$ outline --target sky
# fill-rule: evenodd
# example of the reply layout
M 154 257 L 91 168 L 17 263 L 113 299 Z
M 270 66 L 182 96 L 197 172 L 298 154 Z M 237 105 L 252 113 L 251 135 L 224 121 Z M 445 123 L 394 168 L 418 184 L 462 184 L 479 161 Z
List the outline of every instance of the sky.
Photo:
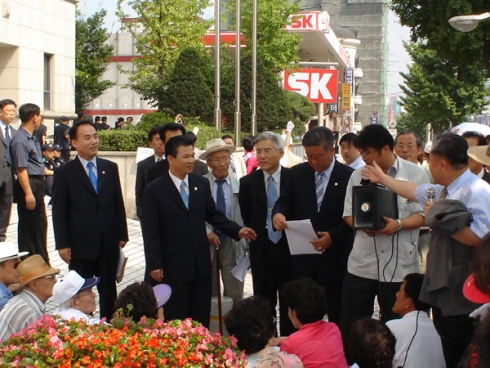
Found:
M 402 40 L 408 41 L 410 36 L 409 28 L 400 26 L 397 16 L 394 13 L 390 12 L 388 20 L 388 39 L 389 45 L 387 85 L 387 99 L 392 96 L 400 95 L 401 91 L 398 85 L 403 83 L 403 79 L 398 72 L 407 72 L 407 66 L 410 62 L 410 58 L 403 46 Z M 80 0 L 78 7 L 84 16 L 89 16 L 101 8 L 107 9 L 106 24 L 106 28 L 111 32 L 116 32 L 119 28 L 117 18 L 115 14 L 117 6 L 117 0 Z M 133 10 L 126 5 L 125 10 L 130 16 L 134 16 Z M 214 15 L 211 7 L 205 14 L 210 18 Z

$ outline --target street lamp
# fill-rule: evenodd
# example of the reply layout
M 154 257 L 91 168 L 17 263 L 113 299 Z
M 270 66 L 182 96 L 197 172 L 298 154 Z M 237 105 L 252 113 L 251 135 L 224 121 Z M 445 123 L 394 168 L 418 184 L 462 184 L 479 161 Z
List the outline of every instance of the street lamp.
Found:
M 449 19 L 449 24 L 457 30 L 463 32 L 469 32 L 473 30 L 478 26 L 480 22 L 490 17 L 490 12 L 486 12 L 478 15 L 468 15 L 456 16 Z

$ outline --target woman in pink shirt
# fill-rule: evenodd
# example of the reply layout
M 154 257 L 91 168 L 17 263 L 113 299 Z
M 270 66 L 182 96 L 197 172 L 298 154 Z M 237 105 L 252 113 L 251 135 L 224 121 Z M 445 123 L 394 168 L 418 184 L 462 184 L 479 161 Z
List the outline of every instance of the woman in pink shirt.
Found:
M 284 299 L 288 307 L 288 315 L 293 325 L 299 330 L 286 338 L 280 338 L 279 342 L 281 351 L 297 355 L 301 360 L 305 368 L 347 368 L 347 364 L 344 352 L 342 340 L 339 329 L 335 323 L 323 321 L 324 316 L 327 312 L 327 306 L 325 293 L 322 287 L 311 279 L 304 277 L 286 284 L 283 290 Z

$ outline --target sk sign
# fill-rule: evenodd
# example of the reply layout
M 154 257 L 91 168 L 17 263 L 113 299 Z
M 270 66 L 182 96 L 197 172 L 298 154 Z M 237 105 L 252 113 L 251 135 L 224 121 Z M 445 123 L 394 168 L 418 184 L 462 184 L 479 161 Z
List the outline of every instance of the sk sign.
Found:
M 286 71 L 284 73 L 284 89 L 286 90 L 298 92 L 308 98 L 312 103 L 337 103 L 338 70 L 334 69 L 303 69 L 292 74 Z

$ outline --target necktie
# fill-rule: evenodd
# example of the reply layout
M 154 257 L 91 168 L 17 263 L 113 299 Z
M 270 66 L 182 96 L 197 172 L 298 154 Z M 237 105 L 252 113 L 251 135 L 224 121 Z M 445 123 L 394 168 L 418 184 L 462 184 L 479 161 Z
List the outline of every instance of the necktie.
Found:
M 9 147 L 10 149 L 11 138 L 9 132 L 9 128 L 8 124 L 5 128 L 5 138 L 7 145 L 7 161 L 11 164 L 12 162 Z
M 158 157 L 157 160 L 157 162 L 159 162 L 163 160 L 163 158 L 162 157 Z
M 267 183 L 267 220 L 268 236 L 271 241 L 275 244 L 280 240 L 282 236 L 282 232 L 278 231 L 274 231 L 272 223 L 272 210 L 278 198 L 278 194 L 274 179 L 272 176 L 269 176 Z
M 98 180 L 93 170 L 94 165 L 93 162 L 88 162 L 87 165 L 89 179 L 96 193 L 98 193 Z
M 448 194 L 447 188 L 445 187 L 444 187 L 440 194 L 439 199 L 438 197 L 438 201 L 441 200 L 447 199 L 446 198 Z
M 189 196 L 187 192 L 186 191 L 186 183 L 183 181 L 182 180 L 180 187 L 180 194 L 185 205 L 188 210 L 189 207 Z
M 322 202 L 324 194 L 323 181 L 324 173 L 316 173 L 315 183 L 316 189 L 317 206 L 317 210 L 320 211 L 320 209 Z
M 217 186 L 216 204 L 216 208 L 220 211 L 226 216 L 226 206 L 223 185 L 225 182 L 225 180 L 216 180 Z M 227 236 L 218 229 L 215 229 L 215 233 L 218 235 L 220 242 L 224 241 L 226 237 Z

